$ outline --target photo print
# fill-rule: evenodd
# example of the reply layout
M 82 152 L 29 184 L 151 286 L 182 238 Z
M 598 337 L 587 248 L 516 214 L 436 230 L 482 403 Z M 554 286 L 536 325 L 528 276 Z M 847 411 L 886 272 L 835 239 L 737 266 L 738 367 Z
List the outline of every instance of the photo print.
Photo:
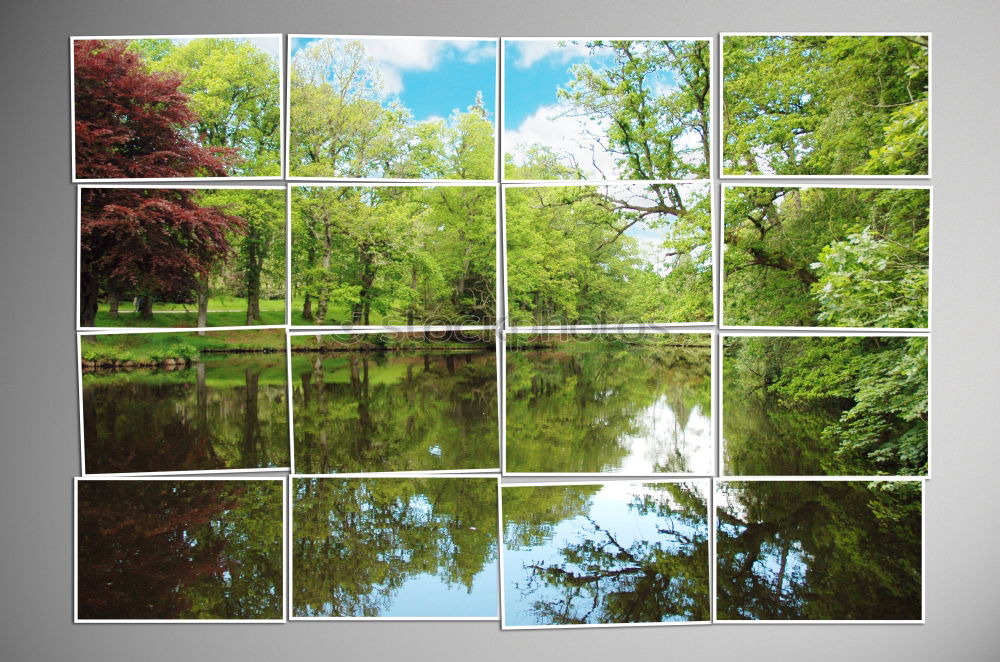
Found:
M 930 176 L 930 34 L 730 34 L 722 33 L 723 136 L 723 176 Z
M 284 187 L 150 188 L 132 186 L 112 187 L 79 187 L 79 283 L 78 324 L 81 329 L 125 327 L 198 327 L 280 325 L 285 324 L 286 290 L 286 194 Z
M 206 178 L 282 178 L 281 127 L 283 123 L 282 72 L 282 34 L 262 35 L 172 36 L 160 37 L 76 37 L 72 38 L 74 181 L 125 180 L 132 179 L 155 180 Z
M 708 504 L 710 480 L 683 482 L 613 482 L 594 484 L 557 484 L 507 485 L 502 488 L 503 518 L 503 629 L 529 628 L 708 623 L 710 619 L 709 542 Z
M 81 423 L 84 473 L 146 473 L 284 469 L 290 467 L 287 389 L 286 339 L 282 329 L 213 331 L 202 334 L 174 332 L 95 334 L 79 335 L 81 374 Z
M 566 474 L 618 473 L 623 475 L 686 474 L 711 475 L 714 467 L 712 408 L 712 337 L 709 333 L 559 334 L 508 334 L 506 338 L 506 387 L 505 472 Z
M 482 620 L 498 619 L 498 528 L 497 477 L 427 477 L 409 476 L 405 478 L 379 477 L 351 478 L 293 477 L 293 526 L 291 538 L 292 620 L 323 619 Z
M 83 479 L 76 479 L 76 587 L 75 622 L 160 622 L 285 621 L 284 560 L 285 481 L 281 479 Z
M 500 466 L 499 447 L 496 340 L 493 330 L 433 332 L 308 335 L 290 336 L 294 441 L 294 472 L 300 474 L 495 470 Z
M 504 39 L 504 65 L 504 179 L 512 181 L 566 179 L 601 180 L 662 180 L 707 179 L 710 173 L 712 48 L 710 39 Z
M 919 481 L 720 481 L 716 483 L 717 622 L 923 622 L 923 483 Z
M 497 39 L 410 37 L 373 37 L 289 35 L 290 63 L 289 176 L 296 178 L 466 180 L 495 180 L 495 123 L 497 96 Z

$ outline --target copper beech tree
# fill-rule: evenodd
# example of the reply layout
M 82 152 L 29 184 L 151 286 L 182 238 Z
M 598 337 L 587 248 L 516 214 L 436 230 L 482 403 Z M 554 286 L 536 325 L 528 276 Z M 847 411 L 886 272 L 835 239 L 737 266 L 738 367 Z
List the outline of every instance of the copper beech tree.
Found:
M 194 189 L 84 189 L 81 202 L 81 228 L 80 325 L 94 326 L 100 295 L 107 295 L 114 309 L 119 296 L 138 296 L 141 317 L 151 319 L 153 298 L 199 299 L 199 327 L 207 307 L 207 277 L 211 263 L 231 250 L 226 231 L 243 229 L 242 219 L 196 202 Z M 80 178 L 149 178 L 225 176 L 227 164 L 235 159 L 233 149 L 203 147 L 189 137 L 188 128 L 199 120 L 197 114 L 188 108 L 188 97 L 178 89 L 182 82 L 177 75 L 149 72 L 139 54 L 129 51 L 124 41 L 82 40 L 74 42 L 76 173 Z

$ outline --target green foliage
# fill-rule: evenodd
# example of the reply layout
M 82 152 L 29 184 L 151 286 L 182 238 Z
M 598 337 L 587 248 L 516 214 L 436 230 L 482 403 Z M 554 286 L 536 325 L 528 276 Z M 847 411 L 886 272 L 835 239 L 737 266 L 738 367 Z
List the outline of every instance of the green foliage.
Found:
M 513 324 L 525 325 L 711 321 L 712 317 L 712 278 L 710 200 L 708 189 L 697 185 L 655 184 L 645 187 L 626 186 L 606 187 L 526 187 L 506 189 L 507 267 L 509 317 Z
M 785 188 L 781 187 L 727 187 L 725 193 L 724 319 L 727 324 L 742 325 L 883 327 L 890 328 L 924 328 L 928 324 L 930 197 L 928 189 Z
M 293 243 L 292 284 L 295 297 L 303 299 L 303 323 L 352 324 L 492 324 L 495 318 L 496 203 L 494 187 L 338 187 L 298 187 L 292 190 L 292 221 Z
M 442 586 L 472 588 L 473 578 L 497 559 L 497 486 L 495 480 L 464 478 L 380 478 L 376 479 L 293 478 L 292 600 L 291 609 L 295 616 L 333 616 L 376 617 L 391 609 L 396 593 L 411 579 L 424 574 L 437 578 Z
M 928 173 L 928 86 L 929 44 L 926 35 L 904 36 L 729 36 L 724 39 L 724 174 L 827 175 L 907 175 Z
M 928 340 L 923 337 L 744 337 L 727 339 L 724 352 L 724 435 L 728 462 L 737 462 L 727 470 L 734 474 L 780 475 L 786 473 L 844 475 L 925 475 L 927 471 L 928 407 Z M 807 454 L 797 470 L 789 471 L 789 449 Z M 757 410 L 758 414 L 748 421 L 747 410 Z
M 478 93 L 466 112 L 456 112 L 446 120 L 414 121 L 410 110 L 397 100 L 384 103 L 384 89 L 377 63 L 367 52 L 362 42 L 339 39 L 319 39 L 310 44 L 294 55 L 290 75 L 290 156 L 289 171 L 292 176 L 315 177 L 453 179 L 493 180 L 494 128 Z
M 143 54 L 151 71 L 178 74 L 183 81 L 180 89 L 190 97 L 189 106 L 199 117 L 199 121 L 190 129 L 191 137 L 203 145 L 236 149 L 241 158 L 230 174 L 234 176 L 281 176 L 279 66 L 276 59 L 249 42 L 227 38 L 198 38 L 182 44 L 169 40 L 133 40 L 129 47 Z
M 917 481 L 885 483 L 835 482 L 728 481 L 721 484 L 717 500 L 717 551 L 718 617 L 723 620 L 919 620 L 922 613 L 921 578 L 921 483 Z
M 572 77 L 558 92 L 559 101 L 568 106 L 563 116 L 585 118 L 605 128 L 593 135 L 581 135 L 581 139 L 612 155 L 618 173 L 600 173 L 601 177 L 612 179 L 679 179 L 708 177 L 710 146 L 710 66 L 709 45 L 706 41 L 598 40 L 586 43 L 594 60 L 575 65 L 570 71 Z M 516 160 L 512 154 L 505 155 L 506 174 L 509 179 L 584 179 L 591 164 L 577 164 L 541 145 L 526 147 Z M 539 172 L 534 164 L 541 158 L 550 166 Z

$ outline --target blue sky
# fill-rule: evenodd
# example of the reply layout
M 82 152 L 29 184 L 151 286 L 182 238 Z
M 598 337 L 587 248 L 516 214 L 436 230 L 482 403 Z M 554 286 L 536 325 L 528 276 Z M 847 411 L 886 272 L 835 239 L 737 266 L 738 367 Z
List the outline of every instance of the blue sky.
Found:
M 395 39 L 375 38 L 363 38 L 363 42 L 369 54 L 378 61 L 388 96 L 385 101 L 397 99 L 410 109 L 416 121 L 421 121 L 434 117 L 446 118 L 456 109 L 464 111 L 475 102 L 477 91 L 481 91 L 486 108 L 493 117 L 496 111 L 496 41 L 491 40 L 467 40 L 412 38 Z M 318 38 L 291 38 L 289 46 L 292 59 L 304 47 Z
M 592 136 L 605 136 L 606 127 L 600 122 L 581 118 L 559 116 L 567 106 L 557 98 L 557 88 L 565 88 L 573 77 L 570 71 L 575 65 L 586 64 L 597 71 L 614 65 L 614 58 L 606 54 L 591 55 L 584 43 L 561 40 L 506 40 L 504 44 L 504 151 L 516 154 L 519 147 L 534 143 L 543 143 L 560 153 L 570 155 L 596 178 L 610 177 L 616 174 L 612 156 L 599 149 L 594 153 L 596 142 Z M 671 71 L 663 70 L 648 77 L 646 82 L 649 87 L 665 93 L 677 85 Z

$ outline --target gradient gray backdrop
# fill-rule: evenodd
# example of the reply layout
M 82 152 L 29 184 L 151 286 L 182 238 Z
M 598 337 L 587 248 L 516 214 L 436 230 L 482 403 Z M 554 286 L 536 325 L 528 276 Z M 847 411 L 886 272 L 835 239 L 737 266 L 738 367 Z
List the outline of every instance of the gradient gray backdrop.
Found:
M 998 66 L 996 2 L 665 0 L 618 3 L 607 0 L 492 1 L 286 0 L 77 0 L 4 3 L 2 17 L 2 195 L 0 383 L 0 657 L 1 661 L 210 660 L 645 660 L 1000 660 L 997 565 L 991 559 L 1000 542 L 994 485 L 998 471 L 997 321 L 1000 238 L 997 168 Z M 68 36 L 85 35 L 287 32 L 392 35 L 557 36 L 702 36 L 748 31 L 932 31 L 934 216 L 933 257 L 933 476 L 927 493 L 926 625 L 716 626 L 501 632 L 493 623 L 291 623 L 283 625 L 78 625 L 72 624 L 72 477 L 79 472 L 77 393 L 74 338 L 75 192 L 70 180 Z

